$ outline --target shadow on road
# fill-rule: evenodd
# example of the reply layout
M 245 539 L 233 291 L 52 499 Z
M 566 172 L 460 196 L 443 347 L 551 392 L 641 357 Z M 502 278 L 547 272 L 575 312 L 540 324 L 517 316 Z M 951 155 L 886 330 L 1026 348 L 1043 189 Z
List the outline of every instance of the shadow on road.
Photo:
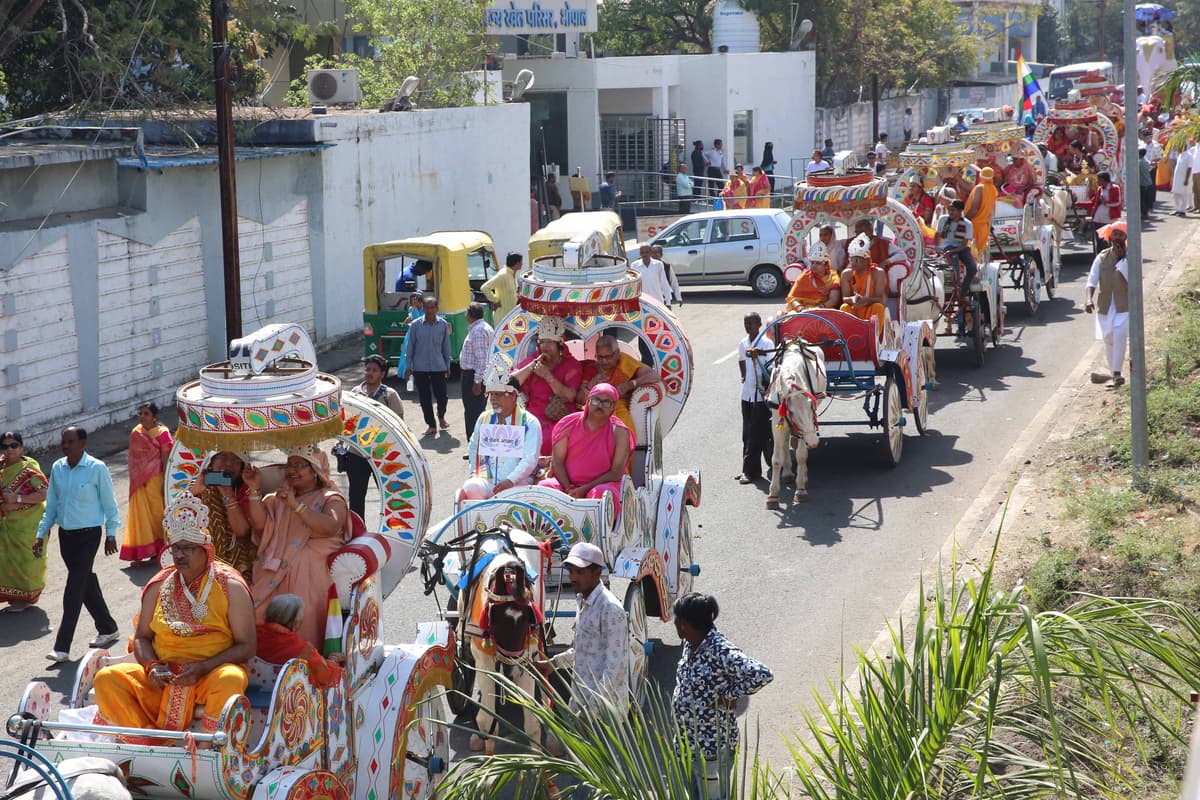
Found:
M 799 529 L 798 537 L 816 547 L 832 547 L 842 542 L 846 533 L 856 531 L 874 532 L 884 529 L 884 505 L 890 498 L 913 497 L 928 493 L 932 487 L 949 483 L 953 478 L 943 468 L 969 463 L 972 459 L 971 454 L 957 448 L 958 437 L 931 430 L 925 437 L 906 436 L 901 469 L 890 469 L 884 464 L 882 434 L 874 432 L 853 433 L 830 437 L 809 453 L 809 498 L 820 502 L 794 503 L 791 484 L 781 494 L 782 508 L 778 515 L 778 529 Z

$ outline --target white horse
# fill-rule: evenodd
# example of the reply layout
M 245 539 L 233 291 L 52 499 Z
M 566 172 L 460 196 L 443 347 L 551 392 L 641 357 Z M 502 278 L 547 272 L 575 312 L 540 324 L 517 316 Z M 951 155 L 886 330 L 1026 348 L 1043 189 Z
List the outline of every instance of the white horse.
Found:
M 1065 227 L 1070 203 L 1067 189 L 1061 187 L 1047 186 L 1046 191 L 1041 194 L 1042 213 L 1052 226 L 1054 233 L 1052 257 L 1055 263 L 1045 265 L 1048 270 L 1061 269 L 1062 234 Z
M 818 397 L 825 393 L 827 381 L 824 354 L 820 347 L 808 344 L 802 340 L 792 340 L 784 345 L 783 353 L 773 372 L 769 392 L 769 402 L 780 410 L 776 413 L 773 428 L 774 447 L 772 459 L 772 474 L 766 502 L 768 509 L 779 509 L 779 498 L 784 476 L 790 475 L 793 453 L 796 461 L 795 490 L 794 501 L 799 502 L 806 500 L 808 483 L 807 459 L 808 451 L 819 443 L 817 412 Z
M 944 283 L 941 271 L 922 263 L 914 268 L 902 287 L 905 297 L 905 322 L 927 320 L 936 328 L 938 320 L 944 312 L 944 304 L 945 298 Z M 931 385 L 936 387 L 936 364 L 934 348 L 931 344 L 921 347 L 921 358 L 924 364 L 925 372 Z
M 79 757 L 65 760 L 55 766 L 70 790 L 70 796 L 76 800 L 131 800 L 131 795 L 126 786 L 122 772 L 111 760 L 95 757 Z M 55 789 L 45 782 L 35 770 L 26 766 L 20 770 L 13 785 L 3 796 L 31 800 L 54 800 L 58 795 Z
M 491 673 L 503 673 L 532 698 L 539 685 L 533 659 L 542 657 L 542 619 L 534 607 L 535 598 L 524 560 L 510 553 L 502 552 L 495 554 L 467 590 L 470 607 L 460 618 L 458 634 L 469 638 L 480 695 L 476 720 L 479 732 L 470 736 L 470 748 L 475 751 L 486 749 L 488 755 L 494 754 L 494 740 L 490 734 L 496 728 L 498 719 L 497 684 Z M 543 728 L 536 714 L 524 713 L 524 731 L 533 742 L 540 742 Z

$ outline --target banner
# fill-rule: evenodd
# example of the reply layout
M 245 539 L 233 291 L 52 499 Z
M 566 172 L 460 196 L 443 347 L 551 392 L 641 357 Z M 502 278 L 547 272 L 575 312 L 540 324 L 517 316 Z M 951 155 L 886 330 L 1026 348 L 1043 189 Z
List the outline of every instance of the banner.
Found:
M 488 6 L 485 13 L 487 35 L 503 35 L 594 32 L 598 30 L 597 0 L 509 0 Z

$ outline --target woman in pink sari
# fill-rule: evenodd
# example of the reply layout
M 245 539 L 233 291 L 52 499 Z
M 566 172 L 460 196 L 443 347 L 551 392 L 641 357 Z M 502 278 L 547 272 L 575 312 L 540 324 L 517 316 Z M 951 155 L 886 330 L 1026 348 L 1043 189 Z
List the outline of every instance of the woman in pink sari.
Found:
M 265 622 L 267 607 L 275 596 L 288 593 L 300 596 L 309 611 L 296 632 L 319 650 L 323 648 L 328 595 L 331 582 L 327 561 L 351 536 L 351 521 L 346 499 L 332 486 L 323 452 L 311 445 L 289 450 L 283 481 L 277 490 L 263 498 L 261 494 L 261 475 L 253 468 L 244 473 L 243 479 L 249 489 L 251 525 L 258 544 L 258 557 L 254 563 L 252 593 L 257 624 Z
M 612 385 L 602 382 L 588 392 L 585 411 L 575 412 L 565 417 L 554 427 L 552 439 L 552 476 L 539 484 L 560 490 L 575 498 L 600 498 L 606 490 L 612 492 L 616 515 L 620 514 L 620 483 L 634 444 L 633 432 L 614 414 L 619 395 Z
M 537 351 L 518 364 L 512 373 L 526 397 L 525 408 L 538 419 L 543 432 L 552 430 L 557 422 L 576 410 L 575 398 L 582 380 L 583 368 L 564 345 L 566 325 L 562 317 L 544 316 L 536 327 Z M 541 456 L 550 455 L 552 443 L 543 433 Z
M 159 422 L 157 404 L 145 403 L 138 407 L 139 424 L 131 431 L 128 455 L 129 473 L 129 496 L 128 521 L 119 555 L 120 559 L 132 562 L 156 560 L 164 547 L 163 516 L 165 507 L 164 494 L 164 472 L 174 442 L 169 430 Z

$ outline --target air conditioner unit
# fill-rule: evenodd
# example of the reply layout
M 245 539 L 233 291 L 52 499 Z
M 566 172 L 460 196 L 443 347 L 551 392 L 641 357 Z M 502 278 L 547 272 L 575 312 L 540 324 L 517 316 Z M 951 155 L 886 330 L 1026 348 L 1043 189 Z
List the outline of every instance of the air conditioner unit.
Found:
M 362 100 L 359 84 L 358 70 L 321 69 L 308 71 L 307 76 L 308 95 L 310 103 L 316 105 L 353 104 Z

